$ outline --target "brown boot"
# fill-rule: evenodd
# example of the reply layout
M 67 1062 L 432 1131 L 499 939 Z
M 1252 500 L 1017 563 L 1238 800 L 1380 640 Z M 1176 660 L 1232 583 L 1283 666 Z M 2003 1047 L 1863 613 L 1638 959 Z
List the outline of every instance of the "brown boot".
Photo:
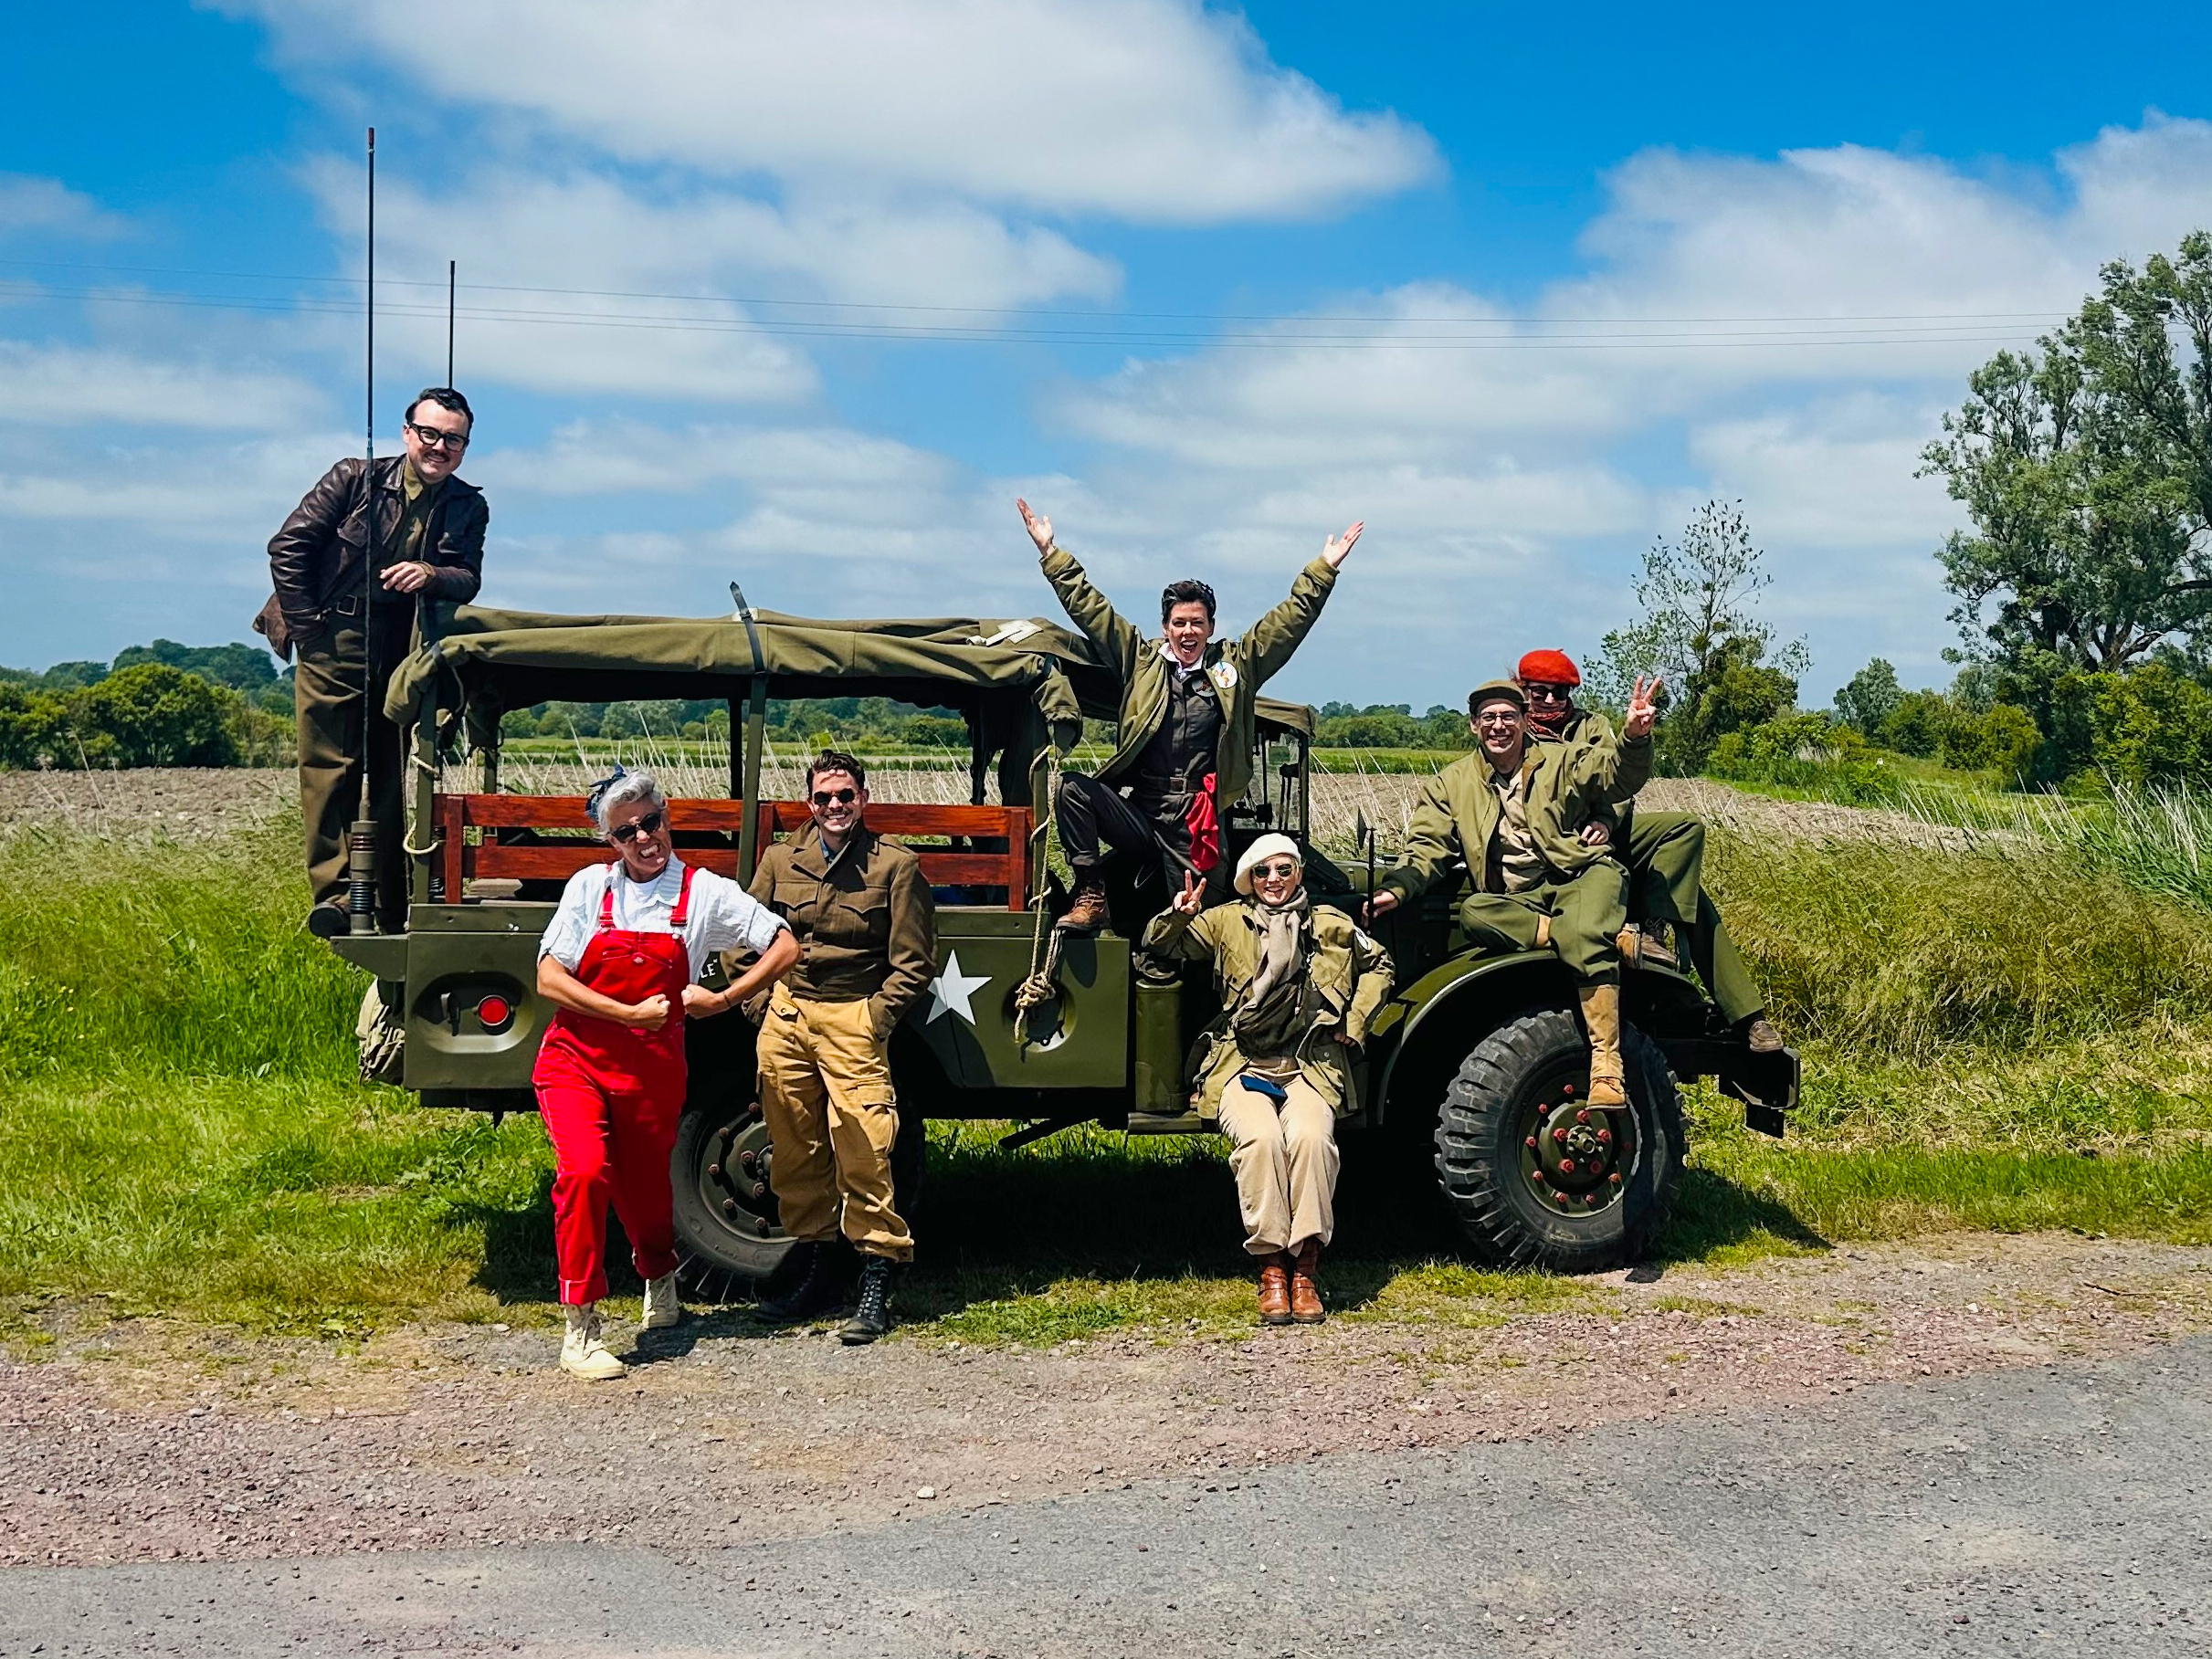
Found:
M 1293 1316 L 1286 1255 L 1279 1254 L 1263 1260 L 1259 1279 L 1258 1310 L 1260 1322 L 1265 1325 L 1278 1326 L 1290 1323 Z
M 1591 1047 L 1591 1079 L 1587 1098 L 1590 1105 L 1603 1109 L 1622 1110 L 1628 1106 L 1620 1042 L 1620 987 L 1617 984 L 1583 986 L 1579 992 L 1581 1008 Z
M 1325 1311 L 1314 1276 L 1318 1265 L 1320 1247 L 1318 1238 L 1308 1238 L 1292 1255 L 1290 1291 L 1290 1318 L 1295 1323 L 1316 1324 L 1326 1318 Z
M 1624 966 L 1657 966 L 1670 969 L 1680 968 L 1679 961 L 1674 952 L 1638 924 L 1630 923 L 1622 929 L 1616 941 Z
M 1102 881 L 1093 874 L 1085 873 L 1080 876 L 1069 910 L 1059 919 L 1058 928 L 1069 932 L 1095 932 L 1106 926 L 1110 920 L 1106 891 Z
M 1763 1014 L 1754 1014 L 1737 1028 L 1745 1038 L 1751 1053 L 1763 1055 L 1780 1052 L 1785 1045 L 1781 1034 Z

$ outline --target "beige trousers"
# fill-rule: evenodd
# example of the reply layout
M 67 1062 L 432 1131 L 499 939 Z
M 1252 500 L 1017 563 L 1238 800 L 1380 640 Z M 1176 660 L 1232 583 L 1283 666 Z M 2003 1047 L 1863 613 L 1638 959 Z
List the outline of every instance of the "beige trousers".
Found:
M 1326 1246 L 1333 1231 L 1332 1200 L 1341 1158 L 1333 1135 L 1335 1111 L 1302 1076 L 1286 1083 L 1287 1097 L 1280 1105 L 1266 1094 L 1245 1087 L 1241 1073 L 1228 1081 L 1222 1092 L 1218 1121 L 1232 1141 L 1231 1161 L 1249 1254 L 1265 1257 L 1312 1238 Z
M 756 1045 L 762 1105 L 773 1143 L 771 1177 L 785 1231 L 798 1241 L 826 1241 L 840 1231 L 865 1254 L 911 1261 L 914 1245 L 909 1228 L 896 1212 L 890 1160 L 899 1126 L 886 1045 L 877 1039 L 869 1001 L 828 1002 L 795 999 L 781 983 L 774 992 Z

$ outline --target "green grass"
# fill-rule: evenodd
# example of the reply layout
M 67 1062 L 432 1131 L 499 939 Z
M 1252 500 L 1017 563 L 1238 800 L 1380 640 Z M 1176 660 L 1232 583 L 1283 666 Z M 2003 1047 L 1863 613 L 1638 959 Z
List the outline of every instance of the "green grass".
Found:
M 362 980 L 297 929 L 302 905 L 290 832 L 213 848 L 15 836 L 0 841 L 0 1304 L 21 1318 L 46 1298 L 108 1296 L 113 1307 L 290 1331 L 352 1329 L 417 1318 L 551 1318 L 550 1154 L 537 1123 L 424 1110 L 353 1076 L 351 1033 Z M 2198 907 L 2032 839 L 1948 851 L 1865 844 L 1751 845 L 1715 834 L 1711 877 L 1733 927 L 1806 1058 L 1806 1100 L 1788 1143 L 1747 1135 L 1733 1107 L 1693 1094 L 1692 1165 L 1662 1256 L 1716 1265 L 1939 1228 L 2046 1228 L 2196 1241 L 2212 1224 L 2212 935 Z M 1049 1344 L 1128 1328 L 1203 1339 L 1248 1329 L 1248 1283 L 1221 1144 L 1069 1131 L 1027 1150 L 1001 1150 L 996 1125 L 938 1124 L 919 1225 L 925 1258 L 902 1295 L 921 1340 Z M 1350 1141 L 1329 1278 L 1341 1318 L 1479 1327 L 1528 1310 L 1606 1308 L 1605 1286 L 1470 1266 L 1416 1150 Z

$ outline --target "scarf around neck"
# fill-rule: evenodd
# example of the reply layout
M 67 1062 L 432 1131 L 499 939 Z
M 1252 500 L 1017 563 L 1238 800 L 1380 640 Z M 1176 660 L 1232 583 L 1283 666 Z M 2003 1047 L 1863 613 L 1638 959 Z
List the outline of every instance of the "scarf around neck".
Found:
M 1232 1028 L 1242 1049 L 1249 1055 L 1271 1055 L 1290 1052 L 1301 1035 L 1307 952 L 1305 945 L 1311 907 L 1308 893 L 1303 887 L 1283 906 L 1269 906 L 1254 897 L 1247 909 L 1259 927 L 1259 966 L 1243 1002 L 1232 1018 Z

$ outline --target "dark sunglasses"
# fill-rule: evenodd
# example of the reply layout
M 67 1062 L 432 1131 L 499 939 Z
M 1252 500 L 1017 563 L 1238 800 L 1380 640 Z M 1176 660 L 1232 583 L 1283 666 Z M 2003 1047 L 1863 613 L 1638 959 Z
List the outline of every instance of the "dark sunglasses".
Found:
M 1297 874 L 1300 867 L 1298 864 L 1287 861 L 1263 863 L 1253 867 L 1255 878 L 1287 879 Z
M 1524 688 L 1524 693 L 1533 701 L 1555 702 L 1566 702 L 1572 699 L 1573 688 L 1564 685 L 1537 682 L 1527 684 Z
M 406 427 L 416 435 L 419 441 L 427 446 L 450 448 L 457 451 L 466 449 L 470 438 L 466 433 L 450 433 L 406 421 Z
M 848 788 L 832 792 L 816 792 L 811 796 L 813 804 L 819 809 L 832 804 L 849 805 L 857 800 L 857 789 Z
M 608 833 L 615 841 L 626 845 L 634 840 L 640 835 L 658 835 L 666 821 L 664 810 L 653 810 L 631 823 L 612 827 Z

